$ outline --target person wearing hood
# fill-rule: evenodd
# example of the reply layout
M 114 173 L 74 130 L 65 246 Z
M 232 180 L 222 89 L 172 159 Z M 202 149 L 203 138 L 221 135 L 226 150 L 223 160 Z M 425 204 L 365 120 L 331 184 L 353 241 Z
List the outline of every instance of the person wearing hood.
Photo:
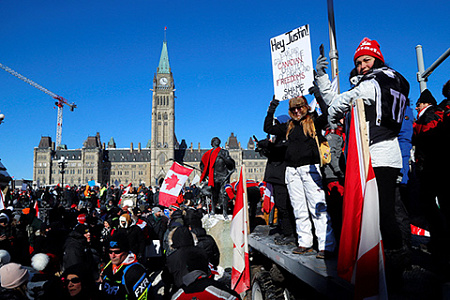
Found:
M 305 97 L 301 96 L 289 100 L 289 114 L 291 118 L 287 123 L 274 124 L 273 120 L 275 111 L 280 102 L 274 98 L 270 103 L 264 123 L 264 131 L 269 134 L 286 137 L 286 150 L 284 159 L 286 163 L 285 180 L 294 212 L 298 246 L 293 249 L 293 253 L 303 255 L 313 255 L 313 237 L 311 219 L 314 223 L 315 232 L 318 242 L 318 250 L 316 258 L 325 259 L 325 251 L 332 253 L 335 248 L 335 242 L 334 235 L 327 209 L 320 168 L 320 158 L 317 139 L 321 140 L 325 139 L 320 135 L 320 131 L 326 124 L 326 113 L 316 118 L 309 112 L 310 108 Z
M 197 246 L 194 248 L 189 242 L 187 246 L 182 246 L 177 249 L 173 255 L 175 255 L 180 250 L 182 255 L 179 256 L 180 262 L 179 268 L 183 271 L 175 275 L 181 276 L 181 286 L 176 290 L 171 299 L 175 300 L 176 299 L 227 299 L 229 300 L 240 299 L 239 294 L 227 287 L 224 283 L 214 280 L 214 276 L 209 268 L 208 262 L 201 251 L 196 251 Z M 185 229 L 179 228 L 181 235 L 186 235 L 190 234 Z M 175 239 L 178 239 L 177 235 L 175 235 Z
M 163 283 L 158 280 L 160 272 L 149 273 L 144 266 L 139 263 L 135 254 L 130 251 L 129 242 L 125 232 L 116 232 L 109 241 L 108 250 L 110 260 L 103 269 L 101 273 L 101 280 L 100 289 L 101 299 L 137 299 L 141 300 L 150 299 L 156 299 L 162 296 L 157 293 Z
M 119 218 L 119 226 L 117 231 L 126 235 L 129 241 L 130 249 L 133 253 L 137 255 L 137 256 L 140 261 L 143 257 L 145 249 L 145 242 L 144 235 L 141 228 L 135 224 L 133 224 L 130 214 L 124 212 Z
M 204 249 L 207 254 L 208 260 L 214 269 L 216 269 L 219 264 L 220 260 L 220 251 L 215 240 L 214 239 L 211 235 L 207 234 L 206 230 L 202 227 L 193 227 L 195 228 L 191 228 L 191 232 L 195 234 L 198 241 L 196 246 L 200 248 Z
M 195 246 L 193 234 L 192 234 L 187 226 L 180 226 L 172 230 L 169 236 L 169 245 L 174 251 L 167 256 L 166 261 L 166 267 L 173 280 L 173 282 L 176 288 L 180 288 L 183 284 L 183 278 L 189 271 L 186 266 L 186 259 L 189 258 L 195 257 L 199 264 L 204 263 L 208 264 L 208 257 L 206 251 L 203 249 Z
M 92 268 L 93 278 L 98 278 L 98 270 L 96 260 L 92 251 L 90 247 L 90 241 L 91 237 L 90 230 L 88 226 L 83 224 L 79 224 L 69 235 L 64 245 L 63 264 L 63 269 L 64 271 L 71 266 L 77 264 L 84 263 Z

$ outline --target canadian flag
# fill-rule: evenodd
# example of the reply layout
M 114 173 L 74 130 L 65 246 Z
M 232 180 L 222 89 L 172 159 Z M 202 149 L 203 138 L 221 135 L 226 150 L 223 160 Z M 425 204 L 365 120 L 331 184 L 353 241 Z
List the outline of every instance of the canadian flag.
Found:
M 366 134 L 365 121 L 362 101 L 358 100 L 352 108 L 350 128 L 348 138 L 346 177 L 344 190 L 343 215 L 343 222 L 338 261 L 338 275 L 355 285 L 354 299 L 387 299 L 387 292 L 384 267 L 383 247 L 379 221 L 379 207 L 377 183 L 371 163 L 367 137 Z
M 178 196 L 184 184 L 187 180 L 190 174 L 192 173 L 193 169 L 183 166 L 176 162 L 174 162 L 167 174 L 161 187 L 159 195 L 159 204 L 163 206 L 168 207 L 173 204 L 175 204 Z
M 122 195 L 128 194 L 129 193 L 132 186 L 132 182 L 131 184 L 130 182 L 126 188 L 124 188 Z
M 5 209 L 4 198 L 4 196 L 2 191 L 0 188 L 0 210 L 1 210 Z
M 40 216 L 38 202 L 39 201 L 35 200 L 34 208 L 36 212 L 36 217 L 39 218 Z
M 263 206 L 262 211 L 266 213 L 270 213 L 271 212 L 275 205 L 273 194 L 273 187 L 271 183 L 266 183 L 264 182 L 263 188 L 264 186 L 263 193 Z
M 241 167 L 240 178 L 237 187 L 235 204 L 231 224 L 231 238 L 233 242 L 233 260 L 232 269 L 231 288 L 240 294 L 250 289 L 250 270 L 248 251 L 248 228 L 249 224 L 248 219 L 246 184 L 244 173 L 245 166 Z

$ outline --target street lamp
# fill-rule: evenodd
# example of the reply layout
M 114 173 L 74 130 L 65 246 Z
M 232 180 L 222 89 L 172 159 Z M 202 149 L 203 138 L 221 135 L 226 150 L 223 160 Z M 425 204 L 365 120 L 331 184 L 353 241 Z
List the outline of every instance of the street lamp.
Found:
M 65 157 L 63 156 L 62 155 L 58 162 L 58 165 L 60 169 L 62 183 L 62 187 L 64 187 L 64 177 L 65 169 L 67 165 L 67 161 Z

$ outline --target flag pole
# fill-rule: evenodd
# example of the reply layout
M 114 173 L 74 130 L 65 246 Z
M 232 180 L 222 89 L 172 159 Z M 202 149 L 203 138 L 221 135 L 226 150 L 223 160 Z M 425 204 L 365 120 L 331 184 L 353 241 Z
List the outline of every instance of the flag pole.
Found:
M 330 46 L 330 50 L 329 54 L 331 63 L 332 78 L 333 80 L 336 76 L 337 92 L 340 93 L 339 75 L 338 64 L 338 54 L 336 42 L 336 33 L 335 26 L 334 9 L 333 0 L 327 0 L 328 12 L 328 20 L 329 34 Z
M 355 102 L 355 107 L 357 111 L 359 122 L 360 131 L 361 139 L 361 147 L 363 156 L 364 170 L 365 175 L 367 179 L 367 177 L 369 165 L 369 160 L 370 156 L 369 149 L 368 132 L 367 125 L 365 117 L 365 111 L 364 104 L 362 99 L 357 99 Z
M 248 234 L 250 231 L 249 225 L 248 206 L 248 199 L 247 190 L 246 179 L 245 164 L 243 164 L 241 168 L 242 172 L 243 188 L 243 197 L 244 219 L 246 224 L 246 228 L 247 230 L 244 235 L 244 239 L 245 243 L 244 245 L 244 249 L 248 254 Z

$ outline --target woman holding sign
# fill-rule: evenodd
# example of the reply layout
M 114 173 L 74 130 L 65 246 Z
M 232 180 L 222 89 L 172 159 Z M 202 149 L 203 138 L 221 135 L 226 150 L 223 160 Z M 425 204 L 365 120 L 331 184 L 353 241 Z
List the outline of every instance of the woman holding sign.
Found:
M 325 114 L 314 120 L 305 98 L 301 96 L 289 100 L 289 114 L 292 119 L 285 123 L 274 125 L 273 119 L 275 110 L 279 103 L 275 98 L 271 102 L 264 123 L 264 131 L 269 134 L 286 137 L 286 149 L 285 156 L 286 168 L 285 179 L 294 213 L 299 246 L 294 249 L 293 253 L 305 255 L 313 254 L 313 236 L 310 215 L 314 223 L 315 232 L 318 242 L 317 258 L 325 258 L 325 251 L 334 252 L 335 240 L 327 210 L 320 169 L 320 160 L 318 148 L 315 137 L 322 127 L 327 123 Z
M 325 71 L 328 63 L 326 58 L 322 53 L 317 60 L 316 69 L 317 73 L 315 79 L 324 100 L 329 105 L 328 116 L 330 124 L 335 123 L 346 113 L 350 110 L 352 102 L 357 99 L 363 99 L 369 134 L 369 150 L 378 188 L 380 216 L 380 227 L 388 265 L 395 260 L 399 266 L 401 260 L 407 260 L 407 255 L 403 255 L 401 232 L 395 216 L 395 189 L 402 165 L 402 157 L 397 137 L 400 131 L 406 107 L 409 103 L 409 84 L 402 75 L 385 65 L 385 61 L 377 41 L 364 38 L 355 51 L 354 58 L 355 69 L 350 74 L 357 74 L 350 80 L 354 86 L 350 91 L 339 94 L 332 90 L 330 81 Z

